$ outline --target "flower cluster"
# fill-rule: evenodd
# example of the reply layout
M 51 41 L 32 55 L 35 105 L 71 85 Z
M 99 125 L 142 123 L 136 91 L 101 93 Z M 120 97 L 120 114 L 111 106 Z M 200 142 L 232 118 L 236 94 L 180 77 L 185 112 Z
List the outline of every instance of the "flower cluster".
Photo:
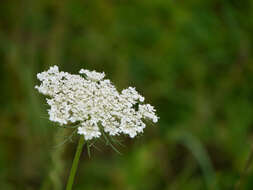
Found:
M 47 96 L 47 102 L 50 107 L 48 111 L 49 115 L 51 121 L 57 122 L 61 125 L 66 125 L 78 123 L 79 124 L 78 131 L 87 140 L 100 137 L 102 130 L 112 136 L 122 134 L 120 133 L 126 134 L 133 138 L 139 133 L 143 132 L 145 125 L 144 121 L 148 119 L 155 123 L 158 121 L 158 117 L 156 116 L 154 107 L 149 104 L 143 104 L 144 98 L 132 87 L 123 90 L 120 94 L 113 84 L 108 79 L 104 79 L 105 75 L 106 74 L 82 69 L 79 71 L 80 75 L 70 74 L 66 72 L 60 72 L 57 66 L 53 66 L 47 71 L 37 74 L 37 77 L 41 82 L 40 86 L 35 87 L 39 92 Z

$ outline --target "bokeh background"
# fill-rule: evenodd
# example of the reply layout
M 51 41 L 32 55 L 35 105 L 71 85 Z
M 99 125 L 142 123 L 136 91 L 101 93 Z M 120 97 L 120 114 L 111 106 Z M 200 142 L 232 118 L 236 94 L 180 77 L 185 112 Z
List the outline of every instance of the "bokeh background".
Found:
M 120 90 L 131 85 L 137 87 L 138 91 L 146 97 L 146 101 L 154 105 L 161 119 L 157 125 L 147 127 L 143 135 L 135 139 L 121 138 L 123 146 L 115 145 L 122 154 L 117 154 L 112 148 L 101 143 L 97 144 L 98 150 L 93 148 L 89 159 L 86 148 L 82 155 L 74 188 L 78 190 L 199 190 L 233 189 L 239 179 L 250 153 L 253 137 L 253 56 L 252 52 L 253 34 L 253 1 L 221 0 L 94 0 L 90 1 L 74 0 L 70 1 L 44 0 L 1 0 L 0 5 L 0 167 L 0 190 L 57 190 L 64 189 L 76 146 L 77 138 L 73 138 L 73 142 L 61 143 L 71 134 L 71 130 L 58 128 L 48 121 L 45 100 L 33 87 L 37 84 L 36 73 L 46 70 L 52 65 L 57 65 L 64 71 L 76 73 L 82 68 L 100 71 L 104 71 Z M 241 183 L 240 189 L 253 189 L 253 171 L 249 168 Z

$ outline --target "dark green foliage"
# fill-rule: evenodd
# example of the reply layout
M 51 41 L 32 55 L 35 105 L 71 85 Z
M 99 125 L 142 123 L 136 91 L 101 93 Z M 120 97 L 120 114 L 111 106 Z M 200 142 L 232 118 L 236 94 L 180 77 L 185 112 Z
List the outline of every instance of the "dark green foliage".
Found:
M 37 84 L 36 73 L 46 70 L 51 65 L 58 65 L 62 70 L 75 73 L 81 68 L 104 71 L 119 89 L 134 85 L 146 97 L 146 101 L 156 106 L 161 119 L 157 125 L 147 127 L 143 135 L 135 139 L 123 137 L 124 147 L 112 142 L 122 155 L 115 153 L 110 146 L 105 146 L 103 142 L 87 145 L 92 157 L 88 157 L 86 148 L 82 157 L 73 189 L 112 190 L 160 190 L 232 189 L 237 182 L 249 155 L 250 148 L 252 144 L 253 108 L 253 2 L 248 0 L 243 1 L 193 0 L 184 1 L 166 0 L 117 0 L 94 0 L 90 1 L 74 0 L 70 1 L 28 0 L 19 1 L 2 0 L 0 4 L 0 72 L 1 91 L 0 98 L 0 189 L 8 190 L 37 189 L 47 190 L 64 188 L 76 147 L 77 140 L 76 136 L 69 142 L 55 148 L 71 135 L 73 129 L 58 128 L 48 120 L 44 98 L 33 88 Z M 251 168 L 241 183 L 241 189 L 253 189 Z

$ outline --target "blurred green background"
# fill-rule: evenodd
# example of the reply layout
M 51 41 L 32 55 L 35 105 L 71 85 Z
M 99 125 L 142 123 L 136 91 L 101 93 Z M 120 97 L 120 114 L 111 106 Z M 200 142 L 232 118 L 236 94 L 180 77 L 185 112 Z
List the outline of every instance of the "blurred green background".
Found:
M 135 139 L 122 138 L 123 147 L 116 145 L 123 155 L 120 155 L 101 143 L 97 145 L 101 150 L 92 149 L 91 157 L 87 157 L 87 149 L 83 153 L 75 182 L 74 190 L 158 190 L 233 189 L 239 178 L 249 156 L 253 137 L 253 56 L 252 52 L 253 34 L 253 1 L 221 0 L 179 0 L 94 0 L 90 1 L 74 0 L 70 1 L 44 0 L 31 1 L 0 0 L 0 80 L 1 84 L 0 103 L 0 190 L 39 190 L 64 189 L 75 151 L 77 139 L 59 146 L 72 131 L 56 128 L 48 119 L 45 100 L 33 87 L 37 84 L 36 73 L 46 70 L 52 65 L 57 65 L 64 71 L 76 73 L 82 68 L 100 71 L 104 71 L 119 89 L 134 85 L 146 98 L 146 102 L 153 104 L 157 109 L 160 120 L 157 126 L 147 127 L 143 135 Z M 248 174 L 242 180 L 241 189 L 253 189 L 253 175 L 250 167 Z

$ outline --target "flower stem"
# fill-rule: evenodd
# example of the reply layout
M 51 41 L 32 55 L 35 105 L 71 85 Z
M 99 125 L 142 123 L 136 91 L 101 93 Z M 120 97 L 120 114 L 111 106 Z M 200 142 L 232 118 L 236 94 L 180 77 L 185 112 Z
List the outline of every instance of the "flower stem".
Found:
M 80 137 L 79 141 L 75 155 L 72 165 L 72 166 L 68 180 L 68 181 L 67 185 L 66 190 L 72 190 L 72 187 L 76 173 L 77 168 L 79 161 L 80 157 L 83 147 L 83 146 L 85 142 L 84 137 Z

